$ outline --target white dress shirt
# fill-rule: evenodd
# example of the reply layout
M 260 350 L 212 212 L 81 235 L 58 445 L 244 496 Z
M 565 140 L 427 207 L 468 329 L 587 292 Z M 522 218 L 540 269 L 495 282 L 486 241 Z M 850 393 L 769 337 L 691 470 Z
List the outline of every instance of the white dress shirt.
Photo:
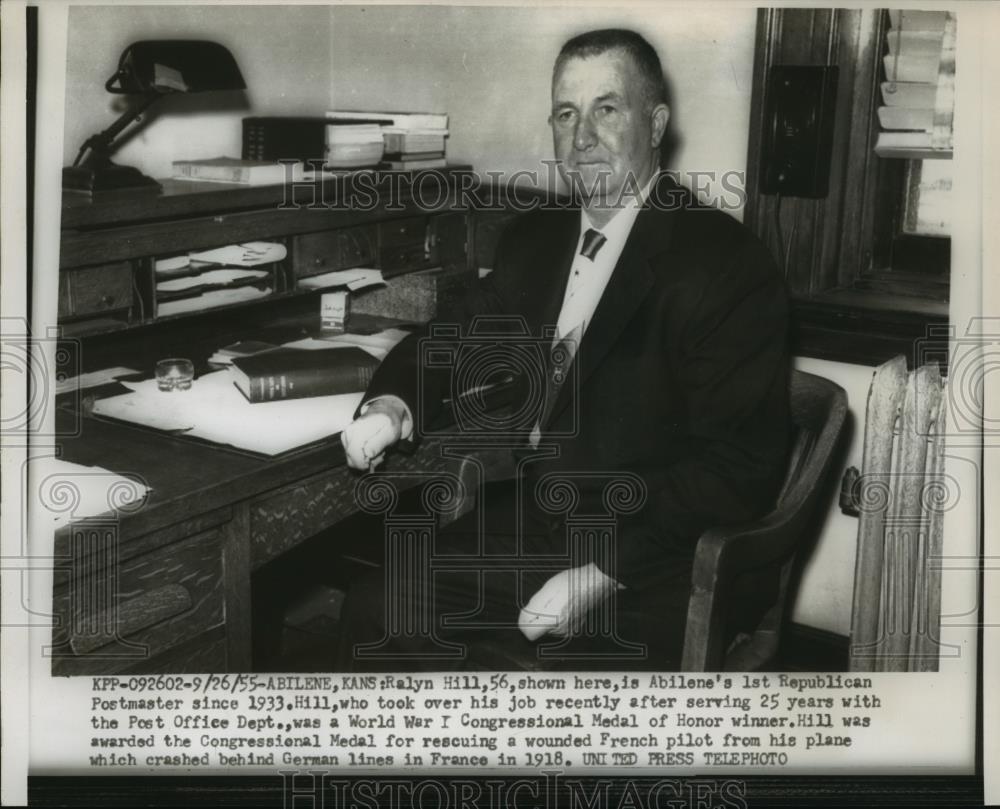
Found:
M 621 209 L 601 228 L 595 227 L 585 209 L 581 209 L 580 233 L 553 340 L 553 348 L 563 339 L 568 338 L 566 348 L 572 360 L 576 352 L 614 270 L 639 212 L 657 175 L 654 174 L 637 196 L 628 196 Z M 589 258 L 582 253 L 586 231 L 593 229 L 605 238 L 593 258 Z M 541 438 L 541 423 L 536 423 L 529 437 L 531 447 L 537 447 Z
M 581 208 L 580 233 L 572 266 L 557 324 L 556 341 L 568 335 L 579 325 L 581 338 L 589 324 L 621 254 L 636 218 L 657 175 L 654 174 L 637 196 L 630 196 L 623 202 L 623 206 L 602 229 L 593 225 L 586 210 Z M 588 229 L 598 230 L 606 239 L 592 260 L 581 254 L 585 234 Z

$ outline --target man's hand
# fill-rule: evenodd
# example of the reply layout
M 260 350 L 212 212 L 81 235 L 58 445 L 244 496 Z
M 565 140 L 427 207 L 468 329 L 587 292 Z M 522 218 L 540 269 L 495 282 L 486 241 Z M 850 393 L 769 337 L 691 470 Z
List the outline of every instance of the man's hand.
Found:
M 400 440 L 411 419 L 406 405 L 397 397 L 382 397 L 372 401 L 362 415 L 345 428 L 340 435 L 349 467 L 370 472 L 385 460 L 385 451 Z
M 604 600 L 616 589 L 624 589 L 624 586 L 605 574 L 593 563 L 562 571 L 551 577 L 535 594 L 520 614 L 518 625 L 525 637 L 533 641 L 549 633 L 562 637 L 577 633 L 588 611 Z

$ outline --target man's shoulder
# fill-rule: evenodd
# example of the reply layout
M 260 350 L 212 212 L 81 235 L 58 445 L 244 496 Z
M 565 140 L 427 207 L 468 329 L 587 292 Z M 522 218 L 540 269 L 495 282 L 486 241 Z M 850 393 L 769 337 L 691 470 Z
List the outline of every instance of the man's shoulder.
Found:
M 576 227 L 579 221 L 580 213 L 579 208 L 571 206 L 560 198 L 554 197 L 552 199 L 543 201 L 514 217 L 507 225 L 504 231 L 506 235 L 515 236 L 524 236 L 545 233 L 551 233 L 555 229 Z
M 518 255 L 526 251 L 531 252 L 544 245 L 548 248 L 565 243 L 576 233 L 579 225 L 579 209 L 572 209 L 556 204 L 547 204 L 538 206 L 518 214 L 504 225 L 500 238 L 500 247 L 509 255 Z
M 756 236 L 729 212 L 702 201 L 689 189 L 680 183 L 669 173 L 664 173 L 650 190 L 646 203 L 658 216 L 675 218 L 672 236 L 681 243 L 697 243 L 723 246 L 743 242 L 756 242 Z

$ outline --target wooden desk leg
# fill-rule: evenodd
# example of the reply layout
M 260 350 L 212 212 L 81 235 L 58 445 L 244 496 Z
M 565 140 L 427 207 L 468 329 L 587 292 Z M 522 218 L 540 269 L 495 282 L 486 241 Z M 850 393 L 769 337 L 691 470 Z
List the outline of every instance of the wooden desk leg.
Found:
M 223 544 L 223 560 L 225 603 L 225 620 L 227 643 L 227 671 L 232 672 L 250 672 L 252 664 L 251 578 L 249 515 L 249 504 L 242 503 L 235 506 L 233 519 L 225 526 Z

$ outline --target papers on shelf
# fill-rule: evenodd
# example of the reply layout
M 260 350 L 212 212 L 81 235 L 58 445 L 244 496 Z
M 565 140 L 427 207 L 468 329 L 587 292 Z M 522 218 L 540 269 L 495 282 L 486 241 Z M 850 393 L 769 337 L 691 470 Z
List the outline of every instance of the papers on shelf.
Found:
M 73 521 L 96 516 L 122 509 L 134 510 L 140 506 L 150 491 L 149 487 L 130 477 L 122 476 L 100 467 L 86 466 L 51 457 L 33 458 L 28 466 L 31 483 L 30 491 L 36 492 L 42 507 L 37 513 L 47 520 L 51 518 L 51 527 L 58 528 Z
M 189 391 L 167 393 L 159 391 L 154 380 L 124 384 L 134 392 L 101 400 L 95 403 L 93 413 L 167 431 L 182 431 L 187 435 L 267 455 L 276 455 L 338 433 L 350 422 L 363 394 L 357 393 L 250 404 L 234 385 L 229 371 L 222 370 L 196 378 Z
M 197 261 L 243 267 L 250 267 L 283 260 L 287 254 L 287 249 L 284 244 L 276 242 L 254 241 L 245 243 L 229 245 L 213 249 L 188 253 L 191 261 Z
M 121 376 L 139 374 L 137 370 L 130 368 L 118 366 L 63 379 L 56 381 L 56 393 L 60 394 L 70 392 L 74 390 L 81 390 L 110 383 Z
M 321 289 L 342 286 L 346 286 L 349 290 L 354 291 L 371 286 L 385 283 L 381 270 L 366 268 L 356 268 L 345 270 L 335 271 L 299 279 L 298 286 L 305 289 Z
M 190 256 L 186 255 L 176 256 L 158 259 L 154 260 L 154 269 L 157 274 L 173 273 L 185 269 L 190 266 Z
M 264 297 L 271 295 L 271 288 L 258 289 L 251 286 L 245 286 L 229 289 L 225 289 L 210 291 L 197 296 L 159 303 L 157 308 L 158 316 L 164 316 L 201 310 Z
M 250 278 L 266 278 L 270 274 L 265 270 L 239 269 L 213 269 L 194 275 L 158 282 L 156 286 L 158 291 L 170 292 L 179 291 L 205 285 L 215 285 L 228 284 L 234 281 Z
M 388 352 L 410 332 L 402 329 L 390 328 L 372 335 L 362 335 L 348 333 L 319 338 L 307 338 L 283 344 L 287 347 L 299 348 L 309 350 L 328 348 L 332 345 L 351 346 L 360 347 L 378 359 L 384 359 Z

